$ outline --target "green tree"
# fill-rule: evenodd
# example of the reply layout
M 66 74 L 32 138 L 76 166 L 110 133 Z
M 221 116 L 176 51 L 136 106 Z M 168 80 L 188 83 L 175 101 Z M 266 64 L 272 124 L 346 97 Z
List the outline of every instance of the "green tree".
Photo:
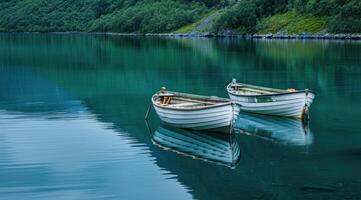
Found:
M 249 0 L 242 0 L 235 5 L 225 10 L 223 14 L 218 18 L 214 25 L 216 30 L 219 31 L 223 29 L 230 29 L 237 30 L 241 33 L 251 33 L 255 31 L 256 21 L 257 23 L 256 9 L 256 5 L 253 1 Z

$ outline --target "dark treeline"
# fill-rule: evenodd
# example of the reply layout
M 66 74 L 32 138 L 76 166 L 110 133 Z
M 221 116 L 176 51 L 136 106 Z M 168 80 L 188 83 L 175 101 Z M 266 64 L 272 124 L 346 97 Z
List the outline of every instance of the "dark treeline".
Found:
M 0 31 L 35 31 L 40 32 L 73 31 L 106 32 L 168 32 L 176 30 L 181 27 L 200 19 L 210 11 L 221 10 L 220 14 L 214 23 L 213 27 L 216 32 L 225 29 L 231 29 L 236 30 L 242 33 L 252 33 L 256 32 L 257 23 L 262 19 L 277 14 L 291 11 L 306 15 L 310 15 L 324 17 L 327 21 L 327 32 L 336 33 L 361 33 L 361 0 L 238 0 L 122 0 L 4 0 L 0 2 Z

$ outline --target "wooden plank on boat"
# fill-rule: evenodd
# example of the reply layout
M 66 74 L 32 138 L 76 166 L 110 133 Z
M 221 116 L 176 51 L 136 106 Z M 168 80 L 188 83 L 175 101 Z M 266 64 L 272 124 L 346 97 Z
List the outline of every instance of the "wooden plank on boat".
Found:
M 217 105 L 217 103 L 212 102 L 208 101 L 204 101 L 192 99 L 185 98 L 179 97 L 178 97 L 175 99 L 180 100 L 191 102 L 201 103 L 206 104 L 213 105 Z
M 240 87 L 239 91 L 240 90 L 241 90 L 253 92 L 263 94 L 274 94 L 275 92 L 266 91 L 266 90 L 255 89 L 247 87 Z

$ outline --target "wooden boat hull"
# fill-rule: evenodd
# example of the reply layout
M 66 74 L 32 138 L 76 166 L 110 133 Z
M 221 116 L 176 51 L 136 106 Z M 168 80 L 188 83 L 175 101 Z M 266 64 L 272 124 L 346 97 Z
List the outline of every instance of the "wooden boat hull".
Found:
M 161 120 L 166 123 L 175 127 L 192 129 L 196 130 L 215 129 L 232 125 L 235 121 L 237 117 L 239 110 L 239 106 L 235 103 L 228 99 L 216 97 L 201 96 L 197 95 L 167 91 L 166 93 L 157 93 L 152 97 L 152 101 L 154 109 Z M 168 95 L 172 95 L 177 101 L 177 98 L 194 98 L 194 101 L 203 101 L 215 102 L 207 106 L 201 107 L 174 107 L 157 103 L 157 99 L 159 99 L 159 96 L 164 94 Z
M 175 110 L 158 107 L 154 105 L 154 108 L 157 114 L 162 121 L 173 126 L 181 128 L 187 128 L 197 130 L 213 129 L 221 127 L 229 126 L 234 122 L 237 117 L 239 111 L 239 107 L 235 104 L 229 104 L 227 105 L 199 110 L 186 110 L 188 111 L 180 110 Z
M 308 91 L 301 91 L 268 95 L 256 95 L 252 96 L 242 95 L 238 95 L 231 92 L 227 87 L 228 92 L 230 99 L 235 101 L 236 103 L 240 105 L 240 110 L 253 113 L 271 115 L 286 117 L 302 118 L 304 113 L 304 109 L 309 107 L 312 103 L 315 96 L 314 92 Z
M 159 127 L 154 133 L 152 139 L 153 143 L 162 148 L 168 150 L 173 151 L 186 156 L 205 161 L 228 166 L 233 168 L 240 159 L 240 149 L 238 144 L 235 139 L 230 139 L 227 135 L 227 139 L 220 137 L 216 137 L 214 134 L 216 133 L 207 134 L 204 132 L 187 130 L 165 126 L 163 127 Z

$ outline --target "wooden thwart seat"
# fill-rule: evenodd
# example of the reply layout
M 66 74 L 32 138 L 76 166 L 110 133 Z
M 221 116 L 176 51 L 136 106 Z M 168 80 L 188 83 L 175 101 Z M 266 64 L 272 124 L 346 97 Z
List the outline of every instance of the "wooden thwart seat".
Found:
M 187 102 L 189 102 L 193 103 L 192 105 L 197 106 L 195 105 L 200 106 L 205 105 L 203 106 L 210 105 L 215 105 L 218 103 L 206 101 L 194 99 L 187 98 L 176 96 L 173 94 L 165 93 L 159 95 L 160 99 L 160 103 L 167 106 L 171 104 L 177 104 L 177 106 L 173 105 L 176 107 L 182 107 L 182 105 L 187 106 L 191 105 Z M 173 102 L 175 103 L 172 103 Z
M 189 102 L 200 103 L 208 105 L 216 105 L 217 103 L 205 101 L 198 100 L 185 98 L 177 97 L 175 98 L 178 100 Z
M 162 97 L 162 104 L 165 105 L 169 105 L 170 101 L 171 103 L 172 97 L 173 96 L 164 96 L 166 97 Z

